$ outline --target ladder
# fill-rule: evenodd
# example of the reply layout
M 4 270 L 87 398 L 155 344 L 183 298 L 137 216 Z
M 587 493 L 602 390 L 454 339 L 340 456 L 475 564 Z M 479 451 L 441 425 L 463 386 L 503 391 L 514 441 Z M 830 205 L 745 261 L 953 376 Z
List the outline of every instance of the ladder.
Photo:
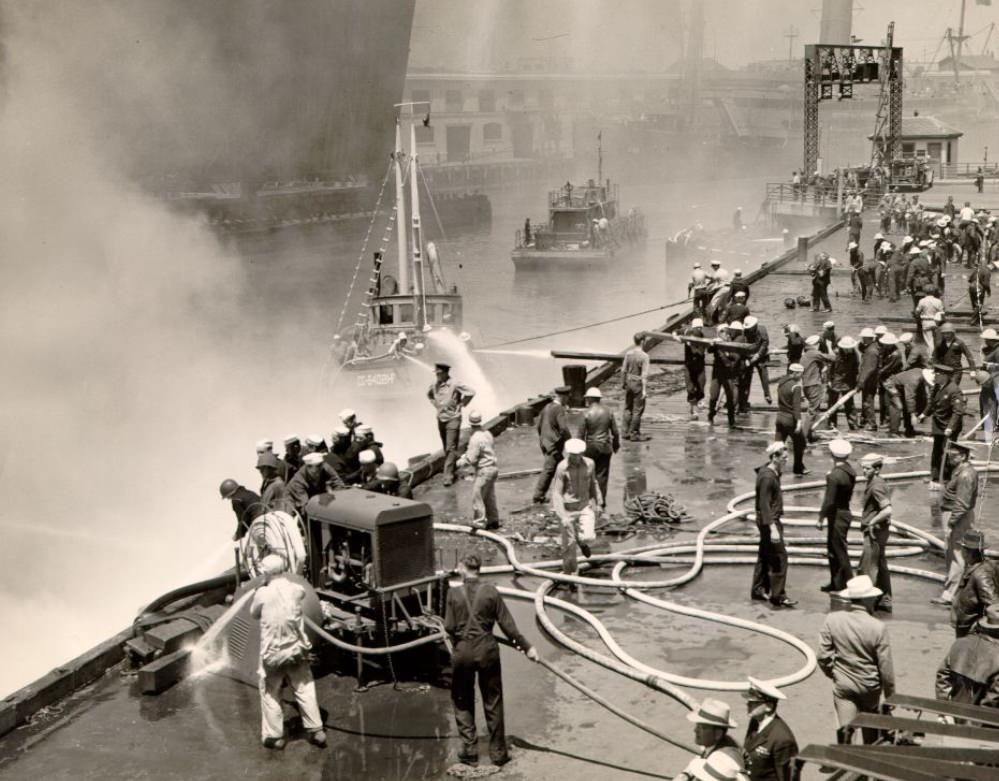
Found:
M 874 132 L 872 137 L 871 168 L 884 166 L 889 133 L 890 101 L 891 55 L 893 44 L 894 21 L 888 24 L 886 44 L 882 54 L 879 72 L 879 79 L 880 87 Z

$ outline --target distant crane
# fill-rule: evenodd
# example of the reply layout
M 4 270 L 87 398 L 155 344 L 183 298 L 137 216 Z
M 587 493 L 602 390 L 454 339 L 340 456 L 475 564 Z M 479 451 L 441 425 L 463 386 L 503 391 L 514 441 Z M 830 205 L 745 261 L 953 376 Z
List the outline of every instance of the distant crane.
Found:
M 800 32 L 794 25 L 792 25 L 784 31 L 783 37 L 788 38 L 788 61 L 790 64 L 793 60 L 793 42 L 795 38 L 799 36 Z

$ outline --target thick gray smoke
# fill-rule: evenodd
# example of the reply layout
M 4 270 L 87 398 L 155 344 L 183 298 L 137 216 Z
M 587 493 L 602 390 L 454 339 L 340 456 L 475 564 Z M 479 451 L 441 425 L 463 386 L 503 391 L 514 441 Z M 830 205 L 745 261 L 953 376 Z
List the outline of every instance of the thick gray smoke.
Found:
M 0 694 L 17 687 L 126 625 L 141 604 L 165 589 L 217 572 L 230 561 L 226 543 L 235 523 L 216 493 L 221 468 L 253 486 L 253 441 L 259 436 L 330 427 L 330 410 L 317 403 L 315 364 L 298 364 L 282 350 L 294 328 L 310 329 L 307 312 L 283 329 L 256 327 L 251 318 L 256 299 L 240 264 L 204 227 L 175 215 L 132 183 L 141 151 L 155 165 L 155 152 L 142 144 L 143 125 L 156 126 L 169 142 L 204 152 L 224 143 L 226 128 L 204 128 L 169 113 L 183 105 L 223 99 L 229 86 L 198 26 L 178 12 L 181 3 L 50 3 L 3 5 L 4 93 L 0 125 L 0 259 L 4 292 L 0 440 L 0 532 L 0 615 L 9 628 L 0 644 Z M 232 114 L 233 129 L 250 127 L 250 117 Z M 177 83 L 177 66 L 191 68 L 191 79 Z M 197 144 L 203 131 L 211 143 Z M 183 82 L 188 96 L 175 94 Z

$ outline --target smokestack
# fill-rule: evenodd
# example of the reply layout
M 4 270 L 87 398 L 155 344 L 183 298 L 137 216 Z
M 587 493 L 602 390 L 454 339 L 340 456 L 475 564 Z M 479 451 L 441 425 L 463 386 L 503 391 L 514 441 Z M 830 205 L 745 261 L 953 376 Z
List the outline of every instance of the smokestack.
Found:
M 853 0 L 823 0 L 819 44 L 847 45 L 851 44 L 853 4 Z

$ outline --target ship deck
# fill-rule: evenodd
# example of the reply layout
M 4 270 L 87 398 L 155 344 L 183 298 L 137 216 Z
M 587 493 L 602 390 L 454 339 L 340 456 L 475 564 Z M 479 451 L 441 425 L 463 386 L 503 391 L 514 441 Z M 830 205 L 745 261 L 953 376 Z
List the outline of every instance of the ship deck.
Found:
M 0 739 L 0 779 L 285 779 L 442 779 L 458 748 L 447 691 L 404 683 L 355 692 L 353 679 L 328 674 L 317 683 L 331 746 L 323 752 L 295 739 L 282 754 L 259 746 L 259 700 L 254 688 L 214 675 L 195 675 L 157 697 L 139 695 L 131 679 L 113 668 L 101 680 Z M 763 462 L 774 413 L 756 410 L 735 429 L 687 421 L 681 375 L 670 369 L 654 377 L 646 417 L 647 442 L 625 442 L 612 464 L 609 509 L 621 521 L 623 496 L 655 490 L 669 492 L 687 507 L 693 523 L 609 540 L 612 548 L 632 547 L 654 539 L 693 541 L 695 531 L 724 513 L 728 500 L 753 488 L 753 467 Z M 571 776 L 578 779 L 670 778 L 686 764 L 686 754 L 619 720 L 520 655 L 503 648 L 506 721 L 514 758 L 501 775 L 512 780 Z M 599 616 L 623 647 L 648 664 L 681 674 L 738 681 L 748 674 L 769 677 L 796 671 L 803 659 L 787 647 L 760 635 L 658 611 L 610 590 L 587 590 L 571 598 Z M 750 568 L 712 564 L 690 585 L 667 593 L 670 600 L 761 622 L 789 632 L 814 646 L 831 599 L 817 589 L 827 575 L 823 566 L 790 566 L 788 593 L 801 602 L 796 610 L 782 612 L 749 600 Z M 935 669 L 953 638 L 946 611 L 928 604 L 940 587 L 928 581 L 895 575 L 895 613 L 887 619 L 900 691 L 931 697 Z M 848 276 L 833 277 L 831 315 L 783 308 L 784 297 L 808 294 L 808 276 L 776 272 L 753 284 L 750 306 L 778 344 L 781 324 L 794 320 L 805 334 L 820 330 L 822 321 L 833 318 L 840 334 L 854 334 L 882 314 L 908 315 L 909 302 L 864 304 L 850 297 Z M 625 710 L 686 742 L 693 737 L 682 707 L 662 694 L 620 677 L 550 643 L 534 621 L 530 603 L 510 602 L 519 626 L 547 657 Z M 529 506 L 534 476 L 499 481 L 497 493 L 506 535 L 518 532 L 533 543 L 517 546 L 525 560 L 555 557 L 550 514 Z M 781 710 L 801 745 L 833 742 L 835 728 L 829 682 L 818 672 L 788 689 Z M 925 485 L 917 480 L 894 487 L 895 518 L 940 535 L 939 523 Z M 501 473 L 527 470 L 540 464 L 534 427 L 509 428 L 496 442 Z M 436 477 L 419 489 L 417 497 L 433 504 L 437 520 L 461 522 L 471 517 L 470 480 L 446 490 Z M 857 445 L 855 458 L 877 447 L 890 456 L 921 456 L 885 469 L 889 472 L 926 468 L 929 446 L 925 441 L 894 441 L 876 445 Z M 470 546 L 481 550 L 490 564 L 505 561 L 497 547 L 486 540 L 439 533 L 445 558 Z M 579 622 L 553 610 L 552 619 L 568 633 L 596 649 L 601 647 L 594 634 Z M 737 693 L 689 690 L 694 697 L 719 696 L 732 706 L 740 740 L 745 728 L 745 709 Z M 838 230 L 811 249 L 845 258 L 846 233 Z M 823 447 L 814 445 L 805 459 L 820 481 L 829 463 Z M 949 273 L 947 299 L 953 307 L 965 291 L 960 268 Z M 943 559 L 929 553 L 902 563 L 943 573 Z M 621 394 L 616 376 L 602 386 L 610 406 L 620 414 Z M 998 528 L 997 503 L 987 503 L 981 524 L 991 534 Z M 788 501 L 801 506 L 819 503 L 818 487 Z M 503 578 L 502 583 L 534 590 L 536 578 Z M 654 354 L 678 356 L 677 344 L 661 344 Z M 865 226 L 864 249 L 877 227 L 872 217 Z M 750 525 L 734 523 L 729 531 L 753 534 Z M 753 401 L 760 401 L 760 388 L 754 380 Z M 794 260 L 782 270 L 802 270 Z M 811 766 L 804 778 L 819 777 Z M 966 336 L 975 351 L 978 337 Z

